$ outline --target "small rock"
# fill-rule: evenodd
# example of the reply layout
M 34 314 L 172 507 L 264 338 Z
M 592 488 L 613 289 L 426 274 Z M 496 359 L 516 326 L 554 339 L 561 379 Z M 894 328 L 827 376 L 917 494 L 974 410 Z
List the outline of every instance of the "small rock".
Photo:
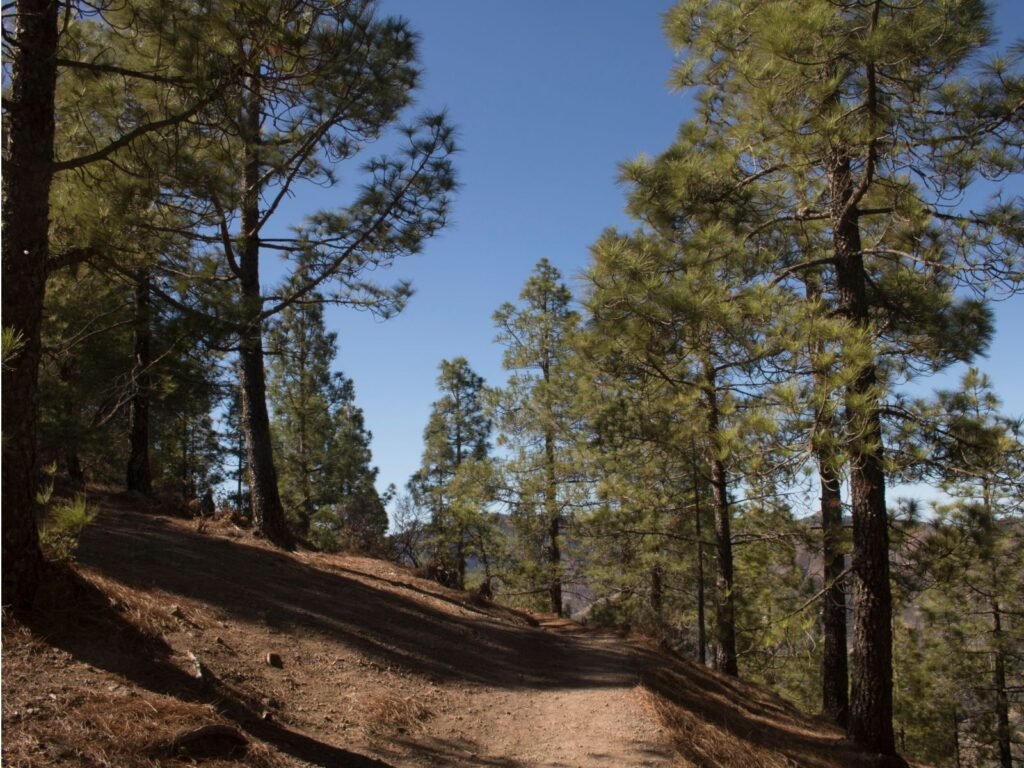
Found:
M 283 662 L 282 658 L 279 654 L 272 652 L 267 652 L 265 656 L 265 661 L 269 666 L 277 668 L 283 668 Z
M 191 651 L 187 651 L 187 656 L 191 663 L 191 668 L 190 673 L 192 677 L 198 680 L 205 680 L 204 669 L 202 664 L 197 655 Z

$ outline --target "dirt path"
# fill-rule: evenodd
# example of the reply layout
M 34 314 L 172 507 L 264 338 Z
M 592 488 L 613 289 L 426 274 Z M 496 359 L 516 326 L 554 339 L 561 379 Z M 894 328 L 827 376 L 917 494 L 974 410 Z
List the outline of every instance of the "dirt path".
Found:
M 532 626 L 525 614 L 473 602 L 470 596 L 415 577 L 395 564 L 365 558 L 279 552 L 235 529 L 211 527 L 202 535 L 187 521 L 141 514 L 127 504 L 111 504 L 83 538 L 79 553 L 80 563 L 109 589 L 124 589 L 147 596 L 147 623 L 158 626 L 169 664 L 187 673 L 198 658 L 219 696 L 233 705 L 235 720 L 251 717 L 257 734 L 271 721 L 277 729 L 272 736 L 306 744 L 290 753 L 298 765 L 337 765 L 329 755 L 357 755 L 381 766 L 671 766 L 672 751 L 639 683 L 647 651 L 616 636 L 586 631 L 571 622 L 541 616 L 541 626 Z M 166 693 L 166 684 L 153 669 L 128 668 L 123 652 L 69 647 L 93 666 L 127 676 L 144 687 Z M 280 668 L 264 663 L 268 651 L 281 656 Z
M 93 500 L 102 513 L 82 538 L 76 571 L 56 573 L 29 622 L 3 622 L 3 765 L 13 768 L 180 767 L 195 765 L 199 756 L 181 751 L 182 738 L 226 730 L 233 736 L 200 758 L 207 768 L 414 768 L 466 766 L 480 768 L 630 768 L 638 766 L 749 766 L 753 768 L 868 768 L 879 763 L 847 742 L 839 730 L 806 716 L 769 691 L 674 658 L 639 641 L 598 633 L 552 617 L 529 616 L 417 578 L 393 563 L 368 558 L 282 552 L 221 521 L 200 535 L 190 521 L 141 512 L 139 499 L 97 492 Z
M 551 676 L 550 687 L 525 689 L 484 686 L 463 691 L 457 709 L 431 721 L 423 733 L 405 743 L 407 758 L 419 753 L 416 765 L 517 766 L 546 766 L 572 768 L 606 768 L 626 766 L 672 766 L 672 751 L 649 703 L 649 695 L 639 685 L 639 676 L 618 638 L 607 636 L 565 636 L 559 626 L 541 630 L 559 632 L 561 642 L 554 648 L 548 647 L 539 656 L 525 655 L 521 660 L 525 668 L 545 668 Z

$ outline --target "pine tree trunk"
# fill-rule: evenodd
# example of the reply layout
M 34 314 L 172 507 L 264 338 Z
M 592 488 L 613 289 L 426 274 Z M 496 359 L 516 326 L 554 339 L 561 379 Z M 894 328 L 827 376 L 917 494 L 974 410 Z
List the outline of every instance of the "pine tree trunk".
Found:
M 718 443 L 720 429 L 715 374 L 710 362 L 705 362 L 704 369 L 706 392 L 708 440 L 708 457 L 715 514 L 715 531 L 717 554 L 717 571 L 715 587 L 716 616 L 714 662 L 716 670 L 734 676 L 738 676 L 735 630 L 735 606 L 733 557 L 732 553 L 730 509 L 725 465 L 719 454 Z
M 142 493 L 148 496 L 152 494 L 152 481 L 149 450 L 150 445 L 149 412 L 152 385 L 150 370 L 152 364 L 149 275 L 143 271 L 137 277 L 135 289 L 134 365 L 131 400 L 129 406 L 129 455 L 126 474 L 126 486 L 128 490 Z
M 823 539 L 824 578 L 826 586 L 823 602 L 822 618 L 824 641 L 822 668 L 822 715 L 845 728 L 849 714 L 846 608 L 845 588 L 842 582 L 844 567 L 844 556 L 842 550 L 843 518 L 839 478 L 826 458 L 819 457 L 819 471 L 821 486 L 821 504 Z
M 241 300 L 245 325 L 241 333 L 239 353 L 243 428 L 246 437 L 251 511 L 255 531 L 277 545 L 286 548 L 294 547 L 293 537 L 288 528 L 279 494 L 273 456 L 269 416 L 266 403 L 266 382 L 262 341 L 262 298 L 260 290 L 259 267 L 260 244 L 259 235 L 261 176 L 260 143 L 260 119 L 262 104 L 258 75 L 249 78 L 249 96 L 243 122 L 245 128 L 242 217 L 243 232 L 239 265 L 241 273 Z
M 545 511 L 547 519 L 549 543 L 548 550 L 549 582 L 549 599 L 552 612 L 561 617 L 563 613 L 563 602 L 561 576 L 560 529 L 560 513 L 558 508 L 555 451 L 555 436 L 551 421 L 553 417 L 550 399 L 551 361 L 551 340 L 545 331 L 542 347 L 541 373 L 544 384 L 544 415 L 550 421 L 545 425 L 544 442 L 545 489 Z
M 79 454 L 77 421 L 79 413 L 74 391 L 71 385 L 74 377 L 73 359 L 69 354 L 59 365 L 58 376 L 62 386 L 60 409 L 62 427 L 60 436 L 61 444 L 60 452 L 64 470 L 73 487 L 78 490 L 83 490 L 86 484 L 85 475 Z
M 552 433 L 549 429 L 545 435 L 545 458 L 546 478 L 545 503 L 549 529 L 549 540 L 548 553 L 550 581 L 549 588 L 550 608 L 560 618 L 563 614 L 563 601 L 561 577 L 560 532 L 560 516 L 558 508 L 555 462 L 555 441 Z
M 244 433 L 246 438 L 251 513 L 255 531 L 277 545 L 286 548 L 294 546 L 293 538 L 287 526 L 278 490 L 276 471 L 273 461 L 269 416 L 266 404 L 266 388 L 260 325 L 244 334 L 239 351 Z
M 550 574 L 549 596 L 551 609 L 560 618 L 563 614 L 563 598 L 560 567 L 561 556 L 559 539 L 560 535 L 560 519 L 557 512 L 549 517 L 549 543 L 548 554 Z
M 701 515 L 702 513 L 700 497 L 700 479 L 697 462 L 696 442 L 692 441 L 692 450 L 693 471 L 692 476 L 694 499 L 695 536 L 697 543 L 697 572 L 696 576 L 697 592 L 698 658 L 701 667 L 707 664 L 707 641 L 705 607 L 706 598 L 705 593 L 704 550 Z
M 23 344 L 17 355 L 3 363 L 2 384 L 3 442 L 2 461 L 2 605 L 22 613 L 31 607 L 38 585 L 42 561 L 38 542 L 36 489 L 37 485 L 36 427 L 38 403 L 38 369 L 41 351 L 40 335 L 49 248 L 49 194 L 53 171 L 54 107 L 57 68 L 58 10 L 57 0 L 18 0 L 9 95 L 4 98 L 10 104 L 5 116 L 2 219 L 2 326 L 19 334 Z
M 1000 768 L 1012 768 L 1011 735 L 1009 716 L 1009 703 L 1006 682 L 1006 653 L 1003 645 L 1002 608 L 998 600 L 992 599 L 991 603 L 993 630 L 992 634 L 994 651 L 993 686 L 995 693 L 996 735 Z
M 830 410 L 816 420 L 811 442 L 817 460 L 821 492 L 821 507 L 823 576 L 825 588 L 822 611 L 823 647 L 822 670 L 822 715 L 843 728 L 847 725 L 849 717 L 849 686 L 846 593 L 842 580 L 845 566 L 843 547 L 843 515 L 840 477 L 831 446 L 835 426 Z M 812 340 L 812 358 L 814 392 L 825 411 L 824 403 L 828 398 L 827 369 L 820 366 L 819 359 L 825 348 L 821 340 Z M 808 303 L 818 303 L 822 293 L 818 274 L 810 271 L 804 278 Z
M 852 581 L 854 629 L 848 733 L 852 740 L 866 748 L 885 755 L 896 755 L 893 726 L 892 667 L 892 604 L 889 571 L 889 546 L 880 414 L 878 403 L 876 366 L 873 362 L 863 367 L 847 389 L 847 428 L 854 436 L 849 444 L 851 500 L 853 523 Z M 832 206 L 832 222 L 839 311 L 859 329 L 869 330 L 870 323 L 861 240 L 849 154 L 841 149 L 834 150 L 828 167 Z
M 650 574 L 650 607 L 656 619 L 660 621 L 663 615 L 663 570 L 660 564 L 656 563 L 651 569 Z

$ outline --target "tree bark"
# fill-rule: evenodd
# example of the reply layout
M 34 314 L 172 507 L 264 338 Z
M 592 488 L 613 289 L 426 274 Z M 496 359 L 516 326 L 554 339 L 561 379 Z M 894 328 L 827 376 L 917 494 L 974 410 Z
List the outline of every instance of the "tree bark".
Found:
M 697 461 L 696 442 L 692 441 L 692 476 L 694 500 L 695 537 L 697 542 L 697 572 L 696 576 L 697 588 L 696 600 L 697 604 L 698 644 L 698 660 L 702 667 L 707 664 L 707 641 L 705 607 L 706 598 L 705 593 L 704 550 L 702 529 L 700 491 L 700 478 Z
M 719 412 L 714 369 L 708 361 L 704 363 L 707 413 L 708 443 L 707 456 L 710 468 L 712 492 L 715 512 L 715 532 L 717 555 L 717 571 L 715 587 L 716 617 L 714 659 L 715 669 L 729 675 L 738 676 L 738 669 L 735 634 L 735 614 L 734 573 L 731 534 L 731 513 L 728 495 L 727 476 L 724 462 L 719 453 L 720 416 Z
M 994 663 L 993 674 L 993 686 L 995 693 L 996 735 L 999 758 L 1000 768 L 1012 768 L 1011 731 L 1009 716 L 1009 702 L 1006 681 L 1006 653 L 1004 647 L 1002 620 L 1002 607 L 997 599 L 991 599 L 993 630 Z
M 244 432 L 246 439 L 251 513 L 255 530 L 273 543 L 285 548 L 294 547 L 293 537 L 287 526 L 278 490 L 276 471 L 273 461 L 269 415 L 266 405 L 266 388 L 263 358 L 261 327 L 257 323 L 255 328 L 248 330 L 242 338 L 239 352 Z
M 548 329 L 543 333 L 541 369 L 544 386 L 544 416 L 547 422 L 545 426 L 544 437 L 545 493 L 545 510 L 548 526 L 549 601 L 552 612 L 561 617 L 563 613 L 563 601 L 561 577 L 560 529 L 561 516 L 558 506 L 558 487 L 556 469 L 556 440 L 553 425 L 554 416 L 550 392 L 552 357 L 552 341 Z M 548 311 L 547 300 L 543 310 Z
M 152 479 L 150 461 L 150 422 L 149 418 L 152 381 L 150 370 L 152 363 L 152 332 L 150 322 L 150 291 L 148 274 L 143 271 L 137 276 L 135 290 L 134 365 L 131 400 L 129 406 L 129 455 L 126 473 L 126 486 L 128 490 L 142 493 L 148 496 L 152 494 Z
M 258 74 L 249 78 L 249 95 L 242 123 L 244 127 L 243 145 L 244 149 L 241 253 L 239 258 L 241 301 L 245 325 L 241 333 L 239 354 L 242 401 L 242 419 L 246 438 L 251 507 L 254 529 L 276 545 L 286 548 L 294 547 L 294 540 L 287 525 L 279 493 L 273 455 L 269 416 L 266 404 L 266 382 L 262 338 L 262 298 L 260 290 L 259 265 L 260 248 L 259 231 L 261 188 L 260 127 L 262 103 Z
M 824 347 L 822 340 L 813 339 L 811 351 L 814 393 L 820 412 L 816 419 L 811 438 L 811 444 L 817 460 L 821 492 L 821 507 L 823 576 L 825 589 L 822 611 L 823 646 L 822 669 L 822 715 L 844 728 L 849 718 L 849 684 L 846 591 L 842 580 L 845 567 L 843 545 L 843 515 L 839 469 L 831 444 L 837 426 L 827 403 L 830 394 L 826 378 L 828 370 L 819 363 Z M 818 275 L 812 272 L 804 276 L 808 302 L 820 302 L 822 292 Z
M 5 130 L 2 215 L 2 325 L 18 333 L 23 343 L 17 354 L 3 364 L 2 381 L 3 439 L 2 484 L 2 604 L 22 613 L 32 606 L 38 584 L 42 562 L 37 529 L 37 477 L 36 432 L 38 401 L 38 372 L 41 350 L 40 335 L 49 248 L 49 195 L 53 172 L 54 118 L 58 37 L 58 5 L 56 0 L 19 0 L 16 5 L 17 18 L 14 34 L 12 67 Z
M 843 525 L 839 477 L 827 459 L 819 455 L 819 471 L 821 487 L 821 506 L 823 537 L 823 564 L 826 589 L 824 596 L 822 614 L 823 636 L 822 685 L 822 715 L 844 728 L 849 718 L 849 679 L 847 654 L 846 597 L 843 583 L 844 557 L 842 549 Z
M 560 618 L 563 614 L 563 599 L 561 577 L 560 526 L 561 521 L 558 507 L 555 459 L 555 438 L 549 427 L 545 435 L 545 458 L 546 478 L 545 501 L 549 538 L 548 555 L 550 579 L 549 594 L 551 610 Z
M 846 391 L 847 428 L 853 436 L 849 443 L 851 500 L 853 523 L 852 586 L 854 613 L 854 629 L 848 733 L 852 740 L 866 748 L 884 755 L 896 755 L 893 726 L 892 667 L 892 605 L 889 569 L 889 546 L 880 411 L 878 403 L 876 366 L 873 361 L 862 367 Z M 832 151 L 828 166 L 839 312 L 861 331 L 871 331 L 860 232 L 849 153 L 841 147 Z
M 61 445 L 59 451 L 64 470 L 72 486 L 77 490 L 84 490 L 86 483 L 85 473 L 81 463 L 79 451 L 79 431 L 78 427 L 79 407 L 71 384 L 74 377 L 74 357 L 69 353 L 63 357 L 58 366 L 58 376 L 62 386 L 62 392 L 60 405 L 61 423 L 60 437 Z

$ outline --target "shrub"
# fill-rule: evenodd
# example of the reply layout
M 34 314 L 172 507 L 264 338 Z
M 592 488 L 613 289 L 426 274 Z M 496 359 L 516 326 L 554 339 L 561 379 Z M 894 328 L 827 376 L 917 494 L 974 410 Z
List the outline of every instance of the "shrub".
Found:
M 52 506 L 40 530 L 40 545 L 46 557 L 52 561 L 64 562 L 71 559 L 77 547 L 79 538 L 83 530 L 95 517 L 95 513 L 88 511 L 85 495 L 78 495 L 71 501 L 59 501 Z

